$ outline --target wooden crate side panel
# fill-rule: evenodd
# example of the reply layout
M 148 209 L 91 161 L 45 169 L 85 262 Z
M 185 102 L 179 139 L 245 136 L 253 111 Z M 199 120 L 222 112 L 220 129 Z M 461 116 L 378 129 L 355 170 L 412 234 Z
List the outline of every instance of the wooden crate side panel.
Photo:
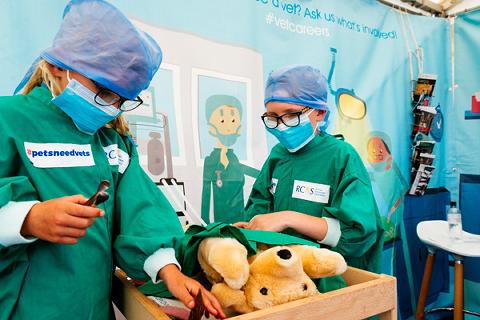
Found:
M 350 320 L 354 320 L 366 318 L 373 315 L 381 314 L 387 312 L 384 319 L 394 319 L 390 311 L 396 309 L 396 283 L 390 277 L 373 280 L 367 283 L 363 283 L 331 292 L 318 296 L 295 301 L 289 303 L 231 318 L 231 320 L 290 320 L 294 319 L 311 320 L 327 319 Z
M 144 295 L 126 279 L 126 274 L 122 271 L 117 269 L 113 278 L 112 293 L 112 300 L 125 317 L 129 320 L 134 320 L 138 319 L 145 320 L 170 320 L 170 318 L 159 308 L 157 304 Z
M 368 271 L 351 267 L 348 267 L 347 271 L 344 273 L 342 275 L 348 286 L 352 286 L 353 285 L 362 283 L 373 280 L 378 279 L 385 275 L 376 274 Z
M 295 301 L 285 304 L 228 319 L 233 320 L 266 320 L 319 319 L 359 319 L 378 314 L 382 320 L 397 319 L 396 302 L 396 279 L 390 276 L 374 274 L 360 269 L 349 268 L 343 276 L 349 285 L 348 287 L 313 297 Z M 115 303 L 129 320 L 139 319 L 143 320 L 160 319 L 169 319 L 154 302 L 147 298 L 130 283 L 122 271 L 117 270 L 113 290 L 113 298 Z

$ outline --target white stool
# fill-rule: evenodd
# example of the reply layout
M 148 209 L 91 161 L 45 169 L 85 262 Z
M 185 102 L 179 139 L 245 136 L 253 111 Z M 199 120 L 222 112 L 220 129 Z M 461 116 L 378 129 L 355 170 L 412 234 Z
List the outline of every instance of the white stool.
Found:
M 417 306 L 416 315 L 416 319 L 424 319 L 424 310 L 435 258 L 435 252 L 438 248 L 453 255 L 455 261 L 454 274 L 454 320 L 463 319 L 464 306 L 463 287 L 464 282 L 463 267 L 463 257 L 480 257 L 480 235 L 476 235 L 463 231 L 462 240 L 452 242 L 449 237 L 448 222 L 442 220 L 422 221 L 417 226 L 417 234 L 421 241 L 426 244 L 429 253 L 427 259 Z

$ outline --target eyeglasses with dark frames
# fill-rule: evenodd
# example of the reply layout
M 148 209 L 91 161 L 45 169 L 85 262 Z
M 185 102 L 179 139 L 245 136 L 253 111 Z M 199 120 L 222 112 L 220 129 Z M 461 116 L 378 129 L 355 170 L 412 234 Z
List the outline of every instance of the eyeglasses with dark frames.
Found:
M 132 100 L 124 98 L 112 91 L 96 83 L 95 84 L 99 89 L 94 98 L 95 102 L 101 106 L 105 106 L 114 105 L 118 103 L 118 107 L 117 108 L 123 111 L 129 111 L 133 110 L 143 104 L 143 100 L 138 96 L 136 99 Z
M 265 127 L 272 129 L 276 128 L 281 123 L 288 127 L 294 127 L 300 125 L 300 116 L 311 108 L 305 107 L 300 111 L 287 113 L 280 116 L 272 115 L 265 112 L 261 117 Z

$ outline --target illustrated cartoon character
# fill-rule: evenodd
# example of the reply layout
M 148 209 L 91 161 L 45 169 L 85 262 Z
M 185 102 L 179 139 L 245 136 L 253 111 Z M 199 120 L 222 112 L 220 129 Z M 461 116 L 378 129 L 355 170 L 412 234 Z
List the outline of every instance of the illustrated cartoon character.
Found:
M 207 222 L 219 222 L 232 223 L 238 221 L 241 217 L 244 206 L 244 199 L 243 190 L 245 182 L 245 175 L 256 177 L 259 171 L 241 163 L 235 153 L 233 147 L 240 135 L 242 112 L 242 106 L 239 100 L 231 95 L 211 95 L 206 102 L 206 119 L 210 127 L 209 133 L 216 138 L 217 145 L 204 160 L 202 199 L 202 206 L 201 211 L 202 219 Z M 212 193 L 213 195 L 213 220 L 210 216 L 210 210 Z
M 377 204 L 379 208 L 383 226 L 385 230 L 384 239 L 386 243 L 393 240 L 397 237 L 397 226 L 401 218 L 403 211 L 403 198 L 408 188 L 407 182 L 401 174 L 397 165 L 393 159 L 391 152 L 391 140 L 384 132 L 374 131 L 368 135 L 366 146 L 367 152 L 367 160 L 369 165 L 373 170 L 370 171 L 372 186 Z

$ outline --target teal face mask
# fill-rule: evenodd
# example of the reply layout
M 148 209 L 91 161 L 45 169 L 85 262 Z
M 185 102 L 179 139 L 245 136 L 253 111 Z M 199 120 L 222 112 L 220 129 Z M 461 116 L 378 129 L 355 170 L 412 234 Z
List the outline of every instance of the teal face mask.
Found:
M 79 82 L 74 79 L 70 79 L 68 71 L 67 70 L 67 75 L 69 82 L 67 86 L 60 95 L 52 99 L 52 103 L 56 105 L 71 118 L 78 130 L 86 134 L 93 135 L 97 130 L 116 118 L 123 112 L 112 105 L 102 106 L 95 102 L 95 94 Z
M 216 127 L 212 125 L 212 126 L 215 130 L 215 134 L 214 134 L 210 132 L 211 135 L 214 136 L 218 138 L 222 144 L 228 147 L 232 146 L 237 140 L 240 135 L 238 132 L 240 128 L 241 127 L 238 127 L 236 133 L 232 134 L 221 134 Z
M 300 120 L 298 125 L 294 127 L 290 127 L 280 122 L 276 128 L 267 128 L 267 131 L 276 137 L 279 141 L 289 152 L 293 153 L 297 151 L 306 145 L 314 138 L 315 134 L 312 125 L 308 116 L 311 111 L 309 113 L 305 113 L 300 116 Z M 295 120 L 290 120 L 295 123 L 297 122 L 296 118 Z

